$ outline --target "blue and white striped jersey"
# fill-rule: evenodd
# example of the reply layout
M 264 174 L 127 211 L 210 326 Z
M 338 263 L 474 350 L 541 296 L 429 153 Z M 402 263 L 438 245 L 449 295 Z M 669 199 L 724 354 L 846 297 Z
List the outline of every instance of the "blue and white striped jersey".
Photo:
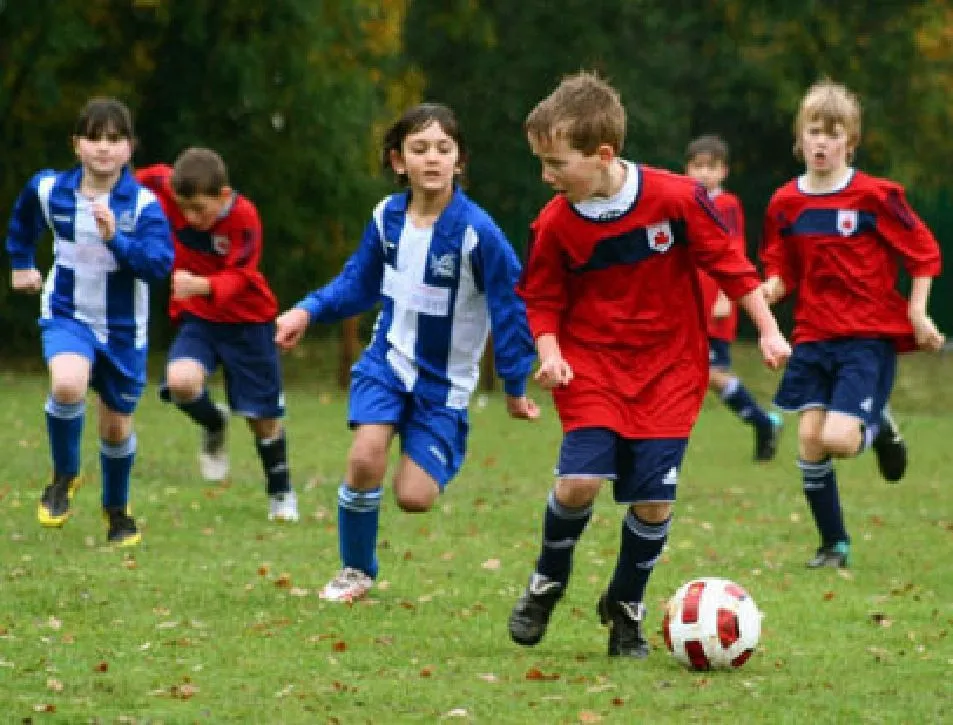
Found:
M 64 172 L 43 170 L 33 177 L 18 197 L 9 225 L 6 247 L 15 270 L 35 268 L 35 245 L 46 227 L 53 232 L 53 266 L 46 278 L 41 300 L 41 318 L 73 318 L 87 325 L 101 344 L 142 349 L 146 348 L 149 305 L 149 283 L 165 278 L 170 274 L 173 258 L 173 246 L 168 222 L 155 195 L 137 182 L 129 169 L 125 169 L 109 194 L 90 200 L 79 193 L 83 169 L 79 166 Z M 108 205 L 116 217 L 116 233 L 111 241 L 103 243 L 90 208 L 97 201 Z
M 378 204 L 357 249 L 336 278 L 297 304 L 308 312 L 312 322 L 330 322 L 356 315 L 382 302 L 371 342 L 364 354 L 388 363 L 408 390 L 456 409 L 466 408 L 479 377 L 479 362 L 491 330 L 496 368 L 509 395 L 522 396 L 535 354 L 522 300 L 514 292 L 522 268 L 513 249 L 490 216 L 458 189 L 432 228 L 418 229 L 407 219 L 408 192 L 391 195 Z

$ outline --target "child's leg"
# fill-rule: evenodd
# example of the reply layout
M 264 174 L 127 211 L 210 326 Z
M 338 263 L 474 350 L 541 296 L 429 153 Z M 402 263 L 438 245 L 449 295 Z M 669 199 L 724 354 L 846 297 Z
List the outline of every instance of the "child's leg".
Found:
M 833 414 L 837 425 L 836 414 L 827 413 L 823 408 L 813 408 L 801 412 L 799 423 L 799 458 L 798 465 L 802 473 L 803 489 L 821 538 L 822 547 L 829 547 L 850 541 L 845 526 L 831 453 L 824 436 L 828 420 Z M 854 420 L 855 428 L 860 428 Z
M 86 356 L 73 353 L 60 353 L 49 359 L 50 384 L 51 388 L 45 407 L 54 478 L 71 480 L 78 475 L 80 467 L 80 445 L 85 416 L 85 400 L 91 373 L 91 362 Z
M 710 368 L 710 388 L 717 392 L 723 402 L 745 423 L 756 427 L 770 429 L 776 424 L 771 417 L 757 402 L 754 397 L 741 381 L 731 370 L 720 368 Z
M 120 413 L 101 401 L 99 407 L 100 459 L 102 474 L 102 505 L 104 509 L 126 509 L 129 502 L 130 479 L 138 442 L 133 431 L 133 414 Z
M 194 359 L 181 358 L 170 360 L 167 366 L 164 386 L 171 401 L 196 423 L 209 433 L 217 433 L 223 430 L 227 422 L 227 418 L 222 411 L 213 401 L 206 386 L 207 372 L 203 363 Z

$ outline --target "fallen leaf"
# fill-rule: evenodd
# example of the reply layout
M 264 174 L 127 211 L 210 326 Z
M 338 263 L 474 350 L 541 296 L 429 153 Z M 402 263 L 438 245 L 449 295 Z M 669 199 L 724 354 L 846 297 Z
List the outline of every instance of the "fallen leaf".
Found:
M 282 589 L 291 588 L 291 575 L 288 573 L 281 573 L 275 581 L 275 586 Z
M 823 596 L 824 601 L 830 601 L 834 599 L 835 595 L 834 591 L 827 591 Z
M 494 558 L 492 558 L 485 561 L 481 564 L 482 568 L 486 570 L 499 570 L 501 567 L 501 560 Z
M 558 680 L 561 676 L 557 673 L 553 673 L 547 674 L 534 667 L 527 671 L 525 675 L 525 679 L 533 681 L 545 681 Z
M 888 617 L 885 613 L 875 612 L 870 615 L 871 620 L 876 624 L 877 624 L 884 628 L 888 628 L 892 626 L 893 620 Z
M 444 717 L 449 718 L 468 718 L 469 714 L 467 710 L 463 708 L 455 708 L 445 713 Z
M 98 672 L 103 673 L 107 672 L 109 668 L 108 662 L 104 661 L 99 661 L 94 668 L 94 671 Z
M 342 640 L 337 640 L 332 645 L 332 650 L 336 652 L 343 652 L 347 650 L 347 644 Z
M 33 711 L 39 713 L 55 713 L 56 709 L 55 705 L 50 703 L 43 704 L 33 704 Z
M 490 683 L 497 683 L 499 680 L 498 676 L 492 673 L 483 673 L 478 675 L 479 678 L 484 681 Z
M 63 691 L 64 687 L 63 682 L 54 678 L 48 678 L 46 684 L 47 688 L 53 692 L 59 693 Z
M 419 673 L 420 677 L 425 678 L 430 678 L 433 674 L 433 667 L 428 665 L 422 668 Z
M 602 721 L 602 717 L 600 714 L 590 711 L 581 711 L 579 714 L 579 722 L 584 723 L 597 723 Z

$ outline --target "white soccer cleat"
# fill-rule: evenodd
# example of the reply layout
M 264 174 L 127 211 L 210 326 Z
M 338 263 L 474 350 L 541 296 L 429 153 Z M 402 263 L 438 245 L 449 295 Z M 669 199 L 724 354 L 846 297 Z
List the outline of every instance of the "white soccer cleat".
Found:
M 221 404 L 215 404 L 225 421 L 221 430 L 212 434 L 206 430 L 202 430 L 202 441 L 199 456 L 199 462 L 201 474 L 206 481 L 217 482 L 224 480 L 229 475 L 230 465 L 227 447 L 229 418 L 230 412 L 228 408 Z
M 364 597 L 374 584 L 373 579 L 363 572 L 354 568 L 344 567 L 319 593 L 319 598 L 332 602 L 351 603 Z
M 299 516 L 295 491 L 290 491 L 285 493 L 274 494 L 269 496 L 269 512 L 268 517 L 269 521 L 273 521 L 281 523 L 293 523 L 299 521 Z

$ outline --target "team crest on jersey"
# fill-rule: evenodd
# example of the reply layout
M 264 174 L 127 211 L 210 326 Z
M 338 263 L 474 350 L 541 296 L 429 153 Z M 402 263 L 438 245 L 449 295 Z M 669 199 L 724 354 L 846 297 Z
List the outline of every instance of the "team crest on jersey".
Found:
M 837 221 L 836 219 L 838 233 L 844 236 L 850 236 L 856 233 L 858 225 L 858 214 L 857 210 L 837 210 Z
M 213 250 L 220 255 L 227 255 L 230 247 L 230 241 L 228 235 L 213 235 L 211 243 Z
M 135 231 L 135 218 L 133 214 L 130 210 L 124 210 L 119 215 L 116 222 L 117 227 L 122 233 L 130 234 Z
M 648 226 L 646 230 L 648 245 L 652 250 L 661 253 L 665 252 L 672 246 L 674 239 L 670 224 L 667 221 L 662 223 Z
M 434 277 L 449 278 L 453 278 L 456 264 L 456 255 L 449 253 L 442 255 L 431 255 L 430 262 L 431 272 Z

